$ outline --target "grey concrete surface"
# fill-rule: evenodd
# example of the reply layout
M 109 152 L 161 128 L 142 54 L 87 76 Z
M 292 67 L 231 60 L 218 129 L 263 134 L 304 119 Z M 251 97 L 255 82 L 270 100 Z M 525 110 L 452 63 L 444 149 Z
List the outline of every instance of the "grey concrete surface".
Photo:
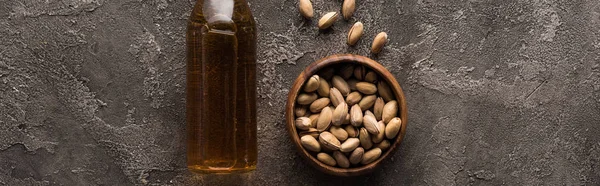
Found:
M 320 32 L 316 29 L 317 18 L 306 22 L 298 15 L 296 0 L 250 0 L 258 26 L 258 79 L 259 167 L 252 174 L 199 176 L 187 172 L 185 165 L 185 96 L 185 25 L 194 0 L 0 0 L 0 185 L 318 185 L 333 184 L 386 185 L 600 185 L 600 1 L 594 0 L 465 0 L 457 1 L 415 0 L 358 0 L 355 16 L 348 22 L 339 19 L 330 31 Z M 369 56 L 380 62 L 394 74 L 404 89 L 409 106 L 409 123 L 405 140 L 400 149 L 373 174 L 351 178 L 341 178 L 324 175 L 311 167 L 295 152 L 284 128 L 284 105 L 288 89 L 298 73 L 312 61 L 337 53 L 351 53 Z M 355 21 L 363 21 L 366 32 L 356 47 L 346 47 L 346 32 Z M 389 33 L 390 42 L 379 56 L 371 56 L 368 52 L 371 40 L 380 30 Z M 316 18 L 328 11 L 340 11 L 341 0 L 314 0 Z

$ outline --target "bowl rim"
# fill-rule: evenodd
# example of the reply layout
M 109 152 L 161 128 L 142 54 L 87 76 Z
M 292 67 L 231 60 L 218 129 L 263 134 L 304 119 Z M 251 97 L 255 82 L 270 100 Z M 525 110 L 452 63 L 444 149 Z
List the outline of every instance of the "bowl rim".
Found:
M 381 163 L 386 158 L 399 147 L 405 135 L 408 122 L 408 112 L 406 104 L 406 100 L 401 87 L 393 75 L 383 66 L 379 63 L 367 57 L 353 54 L 334 54 L 311 63 L 298 75 L 289 91 L 286 106 L 286 126 L 291 139 L 299 153 L 314 167 L 321 171 L 332 175 L 341 176 L 356 176 L 366 174 L 375 170 Z M 363 65 L 372 69 L 382 77 L 393 91 L 399 105 L 400 117 L 402 124 L 400 132 L 395 141 L 391 144 L 389 149 L 386 151 L 375 161 L 363 166 L 350 168 L 342 168 L 330 166 L 323 163 L 314 157 L 301 145 L 299 136 L 294 124 L 295 119 L 294 108 L 296 105 L 296 99 L 300 91 L 306 80 L 323 68 L 342 63 L 350 63 Z

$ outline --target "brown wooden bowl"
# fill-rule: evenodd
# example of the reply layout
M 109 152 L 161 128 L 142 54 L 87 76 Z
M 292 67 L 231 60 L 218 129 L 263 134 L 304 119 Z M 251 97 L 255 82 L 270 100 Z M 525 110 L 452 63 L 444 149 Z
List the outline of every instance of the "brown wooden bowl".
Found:
M 407 122 L 407 110 L 406 101 L 402 89 L 392 74 L 387 69 L 377 62 L 369 58 L 363 56 L 348 54 L 340 54 L 326 57 L 310 64 L 296 79 L 289 92 L 286 107 L 286 116 L 287 128 L 291 139 L 302 156 L 313 166 L 319 170 L 328 174 L 339 176 L 354 176 L 361 175 L 372 172 L 379 166 L 383 159 L 387 158 L 393 152 L 394 152 L 401 143 L 406 131 Z M 301 144 L 299 135 L 294 124 L 295 120 L 294 110 L 296 103 L 296 99 L 300 91 L 307 79 L 321 70 L 326 67 L 344 63 L 349 63 L 363 65 L 378 73 L 388 84 L 393 91 L 398 102 L 399 106 L 400 117 L 402 124 L 400 131 L 395 141 L 391 144 L 389 149 L 384 152 L 377 160 L 369 164 L 358 167 L 344 168 L 334 167 L 324 164 L 311 155 Z

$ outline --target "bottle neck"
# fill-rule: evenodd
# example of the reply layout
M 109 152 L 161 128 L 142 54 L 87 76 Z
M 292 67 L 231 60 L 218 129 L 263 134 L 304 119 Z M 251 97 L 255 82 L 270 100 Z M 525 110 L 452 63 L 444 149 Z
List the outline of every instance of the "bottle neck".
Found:
M 235 2 L 233 1 L 235 0 L 205 0 L 203 6 L 203 12 L 207 22 L 210 24 L 210 23 L 219 22 L 232 22 L 233 15 Z

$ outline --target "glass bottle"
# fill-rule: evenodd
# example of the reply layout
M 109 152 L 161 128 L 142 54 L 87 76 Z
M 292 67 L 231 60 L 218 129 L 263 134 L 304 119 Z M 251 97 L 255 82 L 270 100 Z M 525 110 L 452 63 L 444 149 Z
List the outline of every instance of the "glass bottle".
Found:
M 255 169 L 257 160 L 256 113 L 256 34 L 255 23 L 246 0 L 198 0 L 193 9 L 187 28 L 187 98 L 186 102 L 187 128 L 187 165 L 189 170 L 198 173 L 220 173 L 247 172 Z

